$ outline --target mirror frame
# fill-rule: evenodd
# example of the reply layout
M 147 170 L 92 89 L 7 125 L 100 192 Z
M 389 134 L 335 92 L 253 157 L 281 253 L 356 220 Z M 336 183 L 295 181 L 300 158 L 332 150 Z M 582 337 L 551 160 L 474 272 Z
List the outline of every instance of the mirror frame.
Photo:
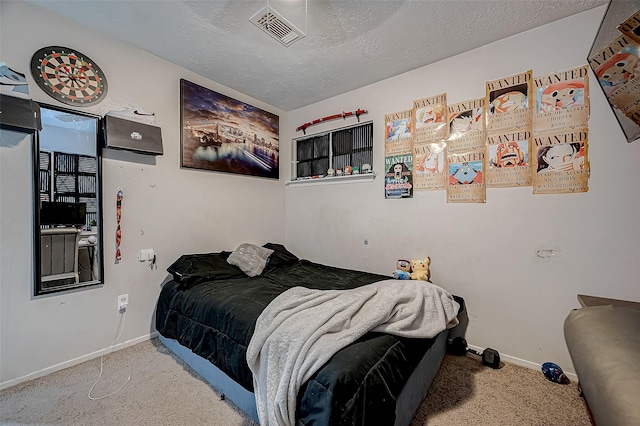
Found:
M 34 289 L 34 296 L 41 296 L 76 289 L 95 286 L 104 284 L 104 254 L 102 202 L 102 148 L 103 134 L 102 117 L 98 115 L 57 106 L 38 102 L 39 108 L 59 111 L 63 113 L 72 114 L 94 119 L 96 124 L 96 205 L 97 240 L 96 244 L 97 256 L 97 265 L 98 279 L 61 286 L 51 289 L 43 288 L 41 276 L 41 238 L 40 211 L 41 207 L 40 192 L 40 130 L 36 131 L 33 137 L 32 152 L 33 229 Z
M 614 104 L 612 100 L 611 95 L 607 93 L 602 83 L 597 77 L 596 72 L 597 66 L 591 60 L 592 56 L 615 41 L 616 37 L 623 36 L 622 32 L 618 30 L 618 26 L 640 9 L 640 1 L 636 0 L 609 0 L 607 7 L 587 57 L 587 60 L 593 72 L 595 79 L 602 91 L 621 128 L 628 143 L 640 140 L 640 125 L 629 118 L 619 109 Z M 637 101 L 637 93 L 635 99 Z

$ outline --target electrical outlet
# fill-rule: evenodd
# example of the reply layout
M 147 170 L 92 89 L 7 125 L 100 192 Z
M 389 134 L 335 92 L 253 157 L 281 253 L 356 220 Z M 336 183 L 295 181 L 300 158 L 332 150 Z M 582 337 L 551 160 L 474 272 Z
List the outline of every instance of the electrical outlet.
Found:
M 117 299 L 117 307 L 118 311 L 125 312 L 128 306 L 129 298 L 128 294 L 123 294 L 125 295 L 119 295 Z
M 149 261 L 153 261 L 155 254 L 153 249 L 143 249 L 139 251 L 138 256 L 138 261 L 141 262 Z

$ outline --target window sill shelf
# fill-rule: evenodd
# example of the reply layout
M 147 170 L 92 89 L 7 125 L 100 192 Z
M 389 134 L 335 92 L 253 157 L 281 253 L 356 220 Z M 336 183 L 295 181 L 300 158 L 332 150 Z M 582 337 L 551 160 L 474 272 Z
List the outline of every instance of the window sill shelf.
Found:
M 357 174 L 353 175 L 333 176 L 326 176 L 322 178 L 311 179 L 295 180 L 286 182 L 286 186 L 307 186 L 329 184 L 358 183 L 373 181 L 376 175 L 374 171 L 371 173 Z

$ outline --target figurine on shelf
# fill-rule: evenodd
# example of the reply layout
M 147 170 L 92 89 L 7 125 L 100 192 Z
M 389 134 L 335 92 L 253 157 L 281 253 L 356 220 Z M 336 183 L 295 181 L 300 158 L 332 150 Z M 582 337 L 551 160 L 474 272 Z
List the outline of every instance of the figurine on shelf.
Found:
M 352 173 L 352 167 L 350 165 L 346 165 L 348 166 L 345 166 L 344 173 L 346 175 L 351 175 Z
M 336 171 L 332 168 L 329 168 L 327 171 L 327 176 L 334 176 L 335 172 Z
M 366 163 L 362 165 L 362 173 L 372 173 L 371 165 L 367 163 Z
M 343 174 L 343 170 L 340 168 L 339 167 L 336 171 L 336 176 L 342 176 Z
M 354 174 L 355 175 L 360 173 L 359 167 L 358 166 L 354 166 L 352 170 L 352 174 Z

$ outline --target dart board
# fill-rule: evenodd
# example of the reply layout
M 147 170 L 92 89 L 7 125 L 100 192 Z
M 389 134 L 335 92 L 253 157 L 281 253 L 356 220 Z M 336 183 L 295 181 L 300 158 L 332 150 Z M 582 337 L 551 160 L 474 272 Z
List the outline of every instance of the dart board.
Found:
M 51 97 L 67 105 L 84 106 L 94 105 L 103 100 L 107 92 L 107 81 L 101 69 L 87 56 L 75 50 L 58 46 L 50 46 L 38 50 L 31 58 L 31 73 L 38 86 Z

